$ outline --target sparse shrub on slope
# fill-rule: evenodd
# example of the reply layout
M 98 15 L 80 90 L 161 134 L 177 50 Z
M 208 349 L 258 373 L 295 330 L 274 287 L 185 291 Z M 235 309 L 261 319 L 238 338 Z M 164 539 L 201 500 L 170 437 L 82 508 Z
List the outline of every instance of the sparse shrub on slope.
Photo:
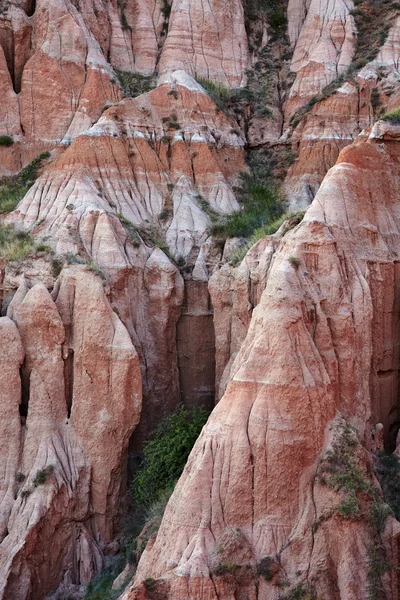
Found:
M 34 159 L 18 174 L 16 176 L 4 178 L 0 181 L 0 213 L 7 213 L 13 211 L 22 198 L 23 198 L 38 176 L 39 170 L 43 165 L 43 162 L 50 157 L 50 153 L 44 152 Z
M 285 199 L 280 186 L 280 182 L 284 177 L 294 157 L 293 153 L 288 149 L 260 150 L 249 152 L 247 157 L 248 173 L 241 174 L 241 185 L 235 190 L 241 207 L 239 211 L 221 219 L 212 226 L 212 234 L 216 236 L 231 237 L 241 237 L 250 238 L 258 230 L 271 227 L 273 223 L 277 223 L 277 227 L 264 235 L 272 233 L 280 226 L 279 218 L 283 215 Z
M 0 224 L 0 257 L 9 261 L 18 261 L 23 260 L 34 251 L 34 241 L 32 237 L 29 233 L 17 230 L 11 225 Z
M 400 125 L 400 107 L 399 107 L 390 112 L 383 115 L 380 119 L 381 120 L 389 122 L 394 125 Z
M 126 562 L 136 563 L 151 536 L 158 531 L 165 509 L 176 483 L 184 468 L 191 450 L 209 416 L 203 408 L 196 408 L 189 411 L 180 405 L 173 414 L 166 417 L 158 426 L 144 448 L 142 463 L 135 476 L 130 491 L 133 507 L 126 517 L 121 539 L 122 554 L 108 567 L 90 583 L 85 596 L 85 600 L 113 600 L 120 595 L 111 589 L 114 580 L 124 567 Z
M 125 96 L 134 98 L 140 95 L 148 92 L 155 88 L 155 82 L 153 76 L 145 76 L 138 73 L 133 73 L 125 71 L 119 70 L 115 70 L 122 89 Z

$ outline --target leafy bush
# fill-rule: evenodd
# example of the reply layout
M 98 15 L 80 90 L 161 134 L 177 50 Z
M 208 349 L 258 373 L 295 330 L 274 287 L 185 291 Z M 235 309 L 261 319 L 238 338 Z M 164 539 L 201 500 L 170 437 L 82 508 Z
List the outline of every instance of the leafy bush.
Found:
M 17 175 L 13 177 L 3 178 L 0 182 L 0 213 L 6 213 L 11 212 L 25 195 L 36 179 L 40 168 L 45 160 L 50 157 L 50 153 L 44 152 L 37 157 Z
M 0 224 L 0 257 L 11 262 L 23 260 L 29 256 L 34 250 L 34 241 L 32 237 L 29 233 L 17 230 L 11 225 Z
M 14 143 L 14 141 L 12 137 L 6 135 L 2 135 L 1 137 L 0 135 L 0 146 L 9 147 L 13 145 Z
M 115 70 L 116 73 L 125 97 L 130 97 L 134 98 L 150 91 L 155 88 L 155 82 L 153 76 L 145 76 L 138 73 L 133 73 L 126 71 L 119 70 Z
M 400 107 L 399 107 L 390 112 L 385 114 L 381 117 L 380 116 L 380 120 L 387 121 L 394 125 L 400 125 Z
M 156 429 L 150 441 L 145 445 L 143 453 L 145 458 L 132 483 L 132 491 L 134 499 L 144 507 L 150 507 L 162 494 L 181 475 L 191 450 L 201 431 L 207 419 L 207 412 L 202 408 L 196 408 L 191 411 L 186 410 L 182 405 L 174 413 L 166 418 Z

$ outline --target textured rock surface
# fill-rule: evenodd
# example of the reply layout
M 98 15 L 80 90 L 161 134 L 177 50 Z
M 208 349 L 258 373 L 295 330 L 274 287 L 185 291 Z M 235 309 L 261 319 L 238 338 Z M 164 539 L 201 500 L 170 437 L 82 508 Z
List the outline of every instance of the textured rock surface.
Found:
M 228 86 L 238 87 L 246 83 L 245 71 L 248 66 L 248 44 L 245 27 L 242 0 L 233 0 L 229 3 L 216 0 L 200 3 L 195 0 L 173 0 L 167 37 L 163 49 L 159 67 L 160 73 L 170 70 L 182 69 L 193 75 L 197 75 L 209 79 L 219 81 Z
M 139 420 L 141 408 L 141 380 L 138 357 L 128 333 L 106 299 L 101 279 L 83 267 L 71 267 L 64 273 L 54 294 L 55 303 L 43 283 L 22 291 L 13 306 L 13 321 L 5 316 L 0 321 L 3 363 L 8 375 L 8 391 L 3 390 L 0 418 L 4 459 L 7 465 L 2 482 L 2 540 L 0 544 L 0 597 L 5 598 L 43 598 L 59 585 L 62 577 L 75 584 L 87 583 L 102 565 L 104 546 L 112 540 L 114 518 L 119 500 L 123 466 L 130 434 Z M 18 369 L 24 358 L 22 373 L 23 392 Z
M 246 557 L 233 553 L 220 559 L 250 566 L 266 555 L 278 556 L 289 583 L 310 582 L 325 599 L 365 598 L 368 584 L 368 525 L 363 521 L 347 521 L 336 514 L 337 494 L 315 481 L 316 461 L 321 453 L 333 446 L 341 428 L 337 410 L 356 427 L 369 446 L 369 425 L 383 421 L 387 437 L 390 430 L 390 418 L 398 398 L 386 378 L 398 379 L 396 356 L 397 336 L 386 335 L 395 325 L 398 308 L 396 267 L 399 248 L 397 202 L 399 144 L 394 130 L 392 140 L 387 130 L 384 145 L 376 130 L 372 136 L 342 151 L 337 166 L 329 173 L 302 224 L 285 236 L 275 255 L 259 305 L 254 309 L 249 331 L 233 365 L 229 385 L 197 443 L 168 506 L 157 538 L 147 548 L 138 567 L 137 583 L 123 599 L 147 597 L 140 582 L 149 577 L 167 577 L 170 587 L 169 597 L 236 598 L 239 588 L 251 598 L 279 596 L 277 588 L 260 578 L 258 590 L 253 579 L 211 574 L 213 554 L 228 534 L 233 549 L 235 536 L 241 536 L 240 548 L 248 548 Z M 397 598 L 397 580 L 392 570 L 384 582 L 388 598 Z M 386 533 L 396 546 L 399 528 L 389 520 Z M 311 524 L 322 517 L 324 525 L 316 531 Z
M 191 457 L 165 515 L 160 533 L 151 539 L 139 567 L 136 582 L 123 599 L 251 600 L 282 597 L 282 585 L 311 584 L 324 600 L 360 600 L 368 596 L 370 542 L 376 537 L 365 520 L 344 520 L 335 509 L 341 497 L 315 478 L 318 460 L 337 445 L 346 426 L 339 414 L 356 426 L 365 448 L 353 438 L 359 469 L 372 487 L 370 449 L 395 448 L 399 422 L 397 329 L 398 299 L 398 131 L 382 121 L 343 151 L 379 114 L 400 104 L 399 23 L 394 20 L 374 60 L 356 69 L 358 31 L 353 3 L 346 0 L 288 0 L 286 25 L 278 6 L 258 2 L 177 0 L 73 0 L 3 0 L 0 9 L 0 135 L 12 136 L 13 145 L 0 145 L 0 176 L 13 174 L 44 150 L 53 150 L 49 164 L 7 221 L 33 234 L 42 247 L 20 262 L 0 262 L 0 362 L 0 598 L 22 600 L 71 595 L 99 571 L 114 536 L 129 446 L 133 460 L 161 416 L 172 411 L 181 399 L 189 406 L 220 400 Z M 245 166 L 245 147 L 272 146 L 271 153 L 291 148 L 299 153 L 284 182 L 292 208 L 308 206 L 342 150 L 337 166 L 329 172 L 302 226 L 260 240 L 236 269 L 222 264 L 239 239 L 224 245 L 208 236 L 213 220 L 239 209 L 234 189 Z M 394 569 L 398 563 L 398 525 L 390 518 L 381 542 Z M 156 89 L 134 98 L 123 98 L 117 70 L 127 71 L 133 87 L 158 81 Z M 382 576 L 387 600 L 398 597 L 398 585 L 390 570 Z M 197 76 L 219 83 L 211 92 L 217 104 L 195 80 Z M 351 75 L 328 93 L 324 88 L 352 66 Z M 260 576 L 264 557 L 271 557 L 270 580 Z M 235 92 L 229 101 L 226 87 L 243 87 L 248 80 L 255 89 Z M 154 577 L 153 590 L 142 582 Z

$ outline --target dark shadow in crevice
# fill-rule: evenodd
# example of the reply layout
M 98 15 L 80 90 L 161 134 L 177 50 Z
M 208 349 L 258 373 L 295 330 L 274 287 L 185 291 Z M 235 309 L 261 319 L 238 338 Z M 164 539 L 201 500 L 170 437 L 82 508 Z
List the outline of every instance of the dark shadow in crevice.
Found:
M 21 387 L 21 402 L 19 406 L 19 410 L 21 419 L 21 426 L 25 426 L 28 414 L 29 403 L 30 389 L 30 378 L 26 374 L 24 368 L 25 362 L 20 369 Z
M 72 408 L 73 392 L 73 381 L 74 359 L 74 353 L 72 349 L 68 349 L 68 357 L 64 361 L 64 372 L 65 390 L 65 394 L 67 406 L 67 416 L 69 420 Z
M 400 429 L 400 417 L 393 421 L 389 427 L 387 434 L 385 437 L 385 451 L 390 454 L 394 452 L 396 448 L 396 441 L 398 433 Z

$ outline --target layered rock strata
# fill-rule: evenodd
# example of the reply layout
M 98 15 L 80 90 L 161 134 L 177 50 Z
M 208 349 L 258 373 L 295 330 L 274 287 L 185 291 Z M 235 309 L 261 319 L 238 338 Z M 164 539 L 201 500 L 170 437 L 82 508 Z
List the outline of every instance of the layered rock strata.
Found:
M 377 484 L 370 472 L 371 425 L 383 421 L 386 441 L 390 443 L 391 421 L 397 410 L 397 340 L 396 327 L 398 308 L 396 267 L 398 256 L 397 190 L 399 183 L 397 128 L 383 132 L 378 128 L 342 152 L 335 168 L 330 171 L 302 223 L 285 236 L 273 257 L 264 290 L 253 314 L 247 335 L 233 364 L 227 389 L 200 436 L 166 511 L 160 531 L 149 544 L 141 560 L 134 586 L 122 598 L 150 598 L 142 582 L 151 577 L 169 590 L 165 597 L 195 598 L 279 598 L 274 572 L 269 581 L 255 574 L 260 560 L 269 556 L 292 589 L 314 589 L 316 594 L 332 600 L 366 597 L 371 584 L 370 557 L 371 534 L 367 505 L 360 516 L 344 518 L 340 510 L 341 486 L 333 490 L 317 476 L 322 462 L 349 443 L 356 451 L 358 468 L 370 487 Z M 398 597 L 396 570 L 399 526 L 392 518 L 387 519 L 381 545 L 393 567 L 381 576 L 387 598 Z

